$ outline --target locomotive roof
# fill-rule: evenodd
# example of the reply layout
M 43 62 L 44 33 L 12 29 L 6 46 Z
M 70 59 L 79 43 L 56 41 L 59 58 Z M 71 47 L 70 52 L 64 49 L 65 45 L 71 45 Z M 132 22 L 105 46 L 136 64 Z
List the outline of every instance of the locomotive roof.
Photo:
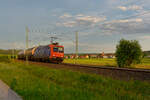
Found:
M 54 44 L 42 45 L 37 46 L 30 48 L 26 49 L 28 50 L 32 50 L 34 48 L 47 46 L 54 45 L 59 46 L 63 46 L 61 45 L 56 44 L 52 43 Z

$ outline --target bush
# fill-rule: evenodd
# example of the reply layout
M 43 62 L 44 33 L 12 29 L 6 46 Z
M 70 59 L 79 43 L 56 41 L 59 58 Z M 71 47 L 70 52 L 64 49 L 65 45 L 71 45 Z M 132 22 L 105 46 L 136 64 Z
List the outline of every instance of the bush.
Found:
M 136 64 L 141 62 L 142 54 L 142 52 L 140 44 L 139 45 L 138 41 L 134 40 L 126 40 L 122 39 L 118 42 L 120 43 L 116 46 L 116 58 L 118 66 L 121 67 L 130 66 L 132 64 Z

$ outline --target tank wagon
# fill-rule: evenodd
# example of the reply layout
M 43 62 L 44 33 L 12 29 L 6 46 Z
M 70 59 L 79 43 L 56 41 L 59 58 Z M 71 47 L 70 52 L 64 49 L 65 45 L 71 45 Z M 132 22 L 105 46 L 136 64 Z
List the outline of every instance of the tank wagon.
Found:
M 58 45 L 58 43 L 54 43 L 49 45 L 44 46 L 40 46 L 27 49 L 28 50 L 20 51 L 18 54 L 18 59 L 23 60 L 27 59 L 26 58 L 27 56 L 28 60 L 33 61 L 39 61 L 48 62 L 52 62 L 61 63 L 63 61 L 64 57 L 64 46 Z

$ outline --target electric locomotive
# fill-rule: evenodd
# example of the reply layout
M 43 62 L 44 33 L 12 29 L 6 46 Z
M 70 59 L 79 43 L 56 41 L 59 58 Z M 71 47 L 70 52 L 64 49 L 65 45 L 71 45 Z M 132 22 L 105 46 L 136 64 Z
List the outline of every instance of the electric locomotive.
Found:
M 42 46 L 41 46 L 30 48 L 24 51 L 20 51 L 18 54 L 18 59 L 23 60 L 27 59 L 26 58 L 31 61 L 39 61 L 48 62 L 52 62 L 61 63 L 63 61 L 64 57 L 64 46 L 60 45 L 57 43 L 51 43 L 53 44 Z

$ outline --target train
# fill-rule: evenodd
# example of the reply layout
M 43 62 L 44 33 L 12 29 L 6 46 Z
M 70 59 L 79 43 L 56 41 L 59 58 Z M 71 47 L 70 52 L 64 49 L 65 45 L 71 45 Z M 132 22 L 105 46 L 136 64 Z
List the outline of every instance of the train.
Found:
M 18 59 L 20 60 L 24 60 L 29 59 L 27 60 L 32 61 L 47 62 L 58 63 L 62 63 L 64 58 L 64 46 L 60 45 L 57 43 L 52 43 L 52 44 L 40 46 L 35 47 L 27 49 L 28 50 L 23 50 L 18 53 Z

